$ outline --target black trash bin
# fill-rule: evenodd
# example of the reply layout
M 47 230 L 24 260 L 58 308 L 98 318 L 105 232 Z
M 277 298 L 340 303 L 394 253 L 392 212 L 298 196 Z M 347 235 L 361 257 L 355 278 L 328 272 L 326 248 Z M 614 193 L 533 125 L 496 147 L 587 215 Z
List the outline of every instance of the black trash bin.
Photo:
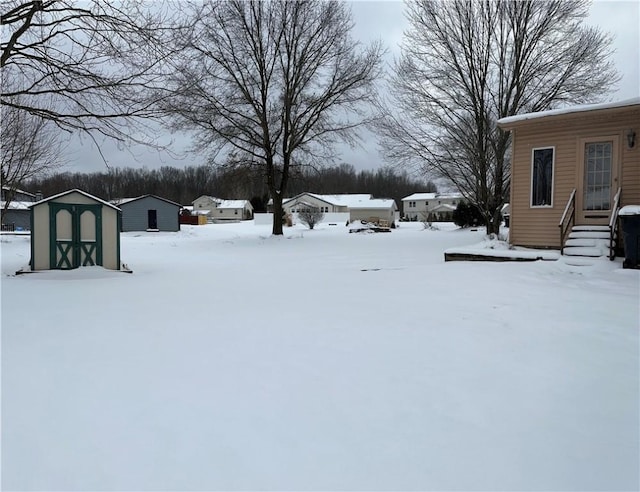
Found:
M 630 205 L 622 208 L 619 213 L 623 238 L 625 255 L 625 259 L 623 263 L 623 268 L 629 268 L 640 269 L 640 206 L 636 205 Z

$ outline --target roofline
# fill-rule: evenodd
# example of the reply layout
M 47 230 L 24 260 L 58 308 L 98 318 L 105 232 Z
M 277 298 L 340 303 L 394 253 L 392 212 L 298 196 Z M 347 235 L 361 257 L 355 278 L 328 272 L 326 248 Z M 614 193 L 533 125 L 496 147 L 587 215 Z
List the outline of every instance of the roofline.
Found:
M 321 195 L 310 192 L 303 192 L 299 194 L 287 201 L 290 201 L 295 200 L 304 195 L 310 196 L 320 201 L 328 204 L 334 206 L 345 206 L 342 204 L 334 203 L 329 201 L 324 198 L 320 198 L 320 197 L 325 195 Z M 285 202 L 283 200 L 283 206 Z
M 33 203 L 30 208 L 35 206 L 55 199 L 69 194 L 75 192 L 76 192 L 86 197 L 97 201 L 105 205 L 118 211 L 120 211 L 120 208 L 106 201 L 101 199 L 81 190 L 76 188 L 63 192 Z
M 35 198 L 38 195 L 21 189 L 17 188 L 12 190 L 15 191 L 13 192 L 29 195 Z M 12 189 L 10 186 L 2 185 L 2 189 L 4 190 L 11 191 Z
M 525 113 L 502 118 L 497 121 L 498 126 L 502 127 L 507 129 L 532 120 L 536 120 L 549 117 L 558 117 L 572 115 L 578 113 L 628 108 L 634 106 L 640 106 L 640 96 L 634 98 L 613 102 L 594 104 L 580 105 L 537 112 Z
M 151 197 L 168 203 L 177 206 L 181 208 L 184 206 L 182 205 L 177 203 L 159 196 L 152 194 L 148 194 L 129 199 L 125 202 L 118 205 L 125 205 L 132 202 L 140 200 L 144 198 Z M 125 199 L 120 199 L 123 200 Z

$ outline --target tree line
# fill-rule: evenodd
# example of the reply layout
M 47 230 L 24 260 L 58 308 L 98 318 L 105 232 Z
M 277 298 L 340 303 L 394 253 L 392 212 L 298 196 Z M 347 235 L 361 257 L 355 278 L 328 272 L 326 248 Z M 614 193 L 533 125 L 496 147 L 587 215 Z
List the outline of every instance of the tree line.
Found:
M 190 166 L 183 169 L 167 166 L 156 169 L 142 168 L 112 168 L 104 172 L 80 173 L 63 172 L 31 179 L 25 183 L 25 189 L 34 192 L 41 192 L 45 198 L 74 188 L 78 188 L 104 200 L 135 197 L 147 194 L 153 194 L 183 205 L 190 205 L 193 200 L 202 195 L 209 195 L 224 199 L 249 199 L 257 212 L 265 211 L 270 195 L 263 176 L 253 168 L 202 166 Z M 357 171 L 350 163 L 317 169 L 307 168 L 291 177 L 288 197 L 304 192 L 323 194 L 369 193 L 378 198 L 393 198 L 400 208 L 402 198 L 416 192 L 434 192 L 438 190 L 433 183 L 414 178 L 404 172 L 389 168 Z
M 498 232 L 501 205 L 509 198 L 511 135 L 496 125 L 501 118 L 573 104 L 601 102 L 620 78 L 612 62 L 612 35 L 585 24 L 589 11 L 589 0 L 419 0 L 404 4 L 408 26 L 403 35 L 400 55 L 387 70 L 383 63 L 384 47 L 380 42 L 360 43 L 352 35 L 354 20 L 348 3 L 334 0 L 232 0 L 204 2 L 197 0 L 142 2 L 135 0 L 24 0 L 0 2 L 0 23 L 3 27 L 0 57 L 2 158 L 1 175 L 3 187 L 26 187 L 25 180 L 59 165 L 49 133 L 79 133 L 97 142 L 96 137 L 108 137 L 124 145 L 134 142 L 158 147 L 158 130 L 183 132 L 191 136 L 193 149 L 223 170 L 200 181 L 195 193 L 216 190 L 205 179 L 237 179 L 228 185 L 234 197 L 269 195 L 278 218 L 283 198 L 294 195 L 309 176 L 308 168 L 318 162 L 336 163 L 338 144 L 360 142 L 359 127 L 376 131 L 388 164 L 419 169 L 430 179 L 446 179 L 481 211 L 488 233 Z M 192 198 L 173 189 L 165 191 L 160 183 L 171 182 L 183 171 L 163 168 L 148 172 L 158 184 L 145 190 L 184 201 Z M 97 195 L 111 197 L 117 175 L 135 171 L 109 171 Z M 376 192 L 376 177 L 365 185 L 349 187 L 349 191 Z M 397 199 L 402 193 L 386 187 L 379 192 Z M 313 187 L 343 190 L 342 184 L 326 185 L 319 182 Z M 272 234 L 282 234 L 282 221 L 274 220 Z M 256 188 L 246 192 L 247 180 Z

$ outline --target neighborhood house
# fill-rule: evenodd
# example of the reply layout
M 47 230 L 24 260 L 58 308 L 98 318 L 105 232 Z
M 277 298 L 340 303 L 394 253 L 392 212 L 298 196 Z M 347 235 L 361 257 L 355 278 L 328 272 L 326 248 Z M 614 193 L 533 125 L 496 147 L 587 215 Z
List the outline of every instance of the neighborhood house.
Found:
M 2 186 L 0 198 L 0 207 L 2 230 L 11 231 L 30 230 L 30 214 L 29 207 L 42 196 L 19 189 L 12 189 L 8 186 Z
M 192 201 L 192 215 L 206 215 L 212 221 L 249 220 L 253 218 L 253 208 L 249 200 L 226 200 L 207 195 L 203 195 Z
M 333 220 L 339 221 L 344 220 L 351 222 L 358 220 L 364 220 L 377 223 L 385 224 L 389 226 L 396 220 L 397 208 L 395 201 L 391 199 L 374 199 L 371 194 L 350 194 L 324 195 L 305 192 L 291 198 L 283 200 L 283 209 L 286 214 L 290 214 L 295 217 L 299 211 L 307 209 L 317 209 L 325 214 L 330 214 Z
M 422 221 L 426 220 L 441 221 L 451 221 L 453 214 L 459 203 L 464 200 L 460 193 L 415 193 L 402 199 L 403 218 L 412 221 Z

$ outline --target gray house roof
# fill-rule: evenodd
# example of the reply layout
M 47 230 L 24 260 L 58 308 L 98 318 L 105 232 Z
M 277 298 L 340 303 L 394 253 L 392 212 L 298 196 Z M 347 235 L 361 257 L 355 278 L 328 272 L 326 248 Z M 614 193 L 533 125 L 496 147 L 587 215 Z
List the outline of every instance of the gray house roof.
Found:
M 122 206 L 129 203 L 149 197 L 157 199 L 165 202 L 172 205 L 182 208 L 182 205 L 164 198 L 151 194 L 148 194 L 133 198 L 123 198 L 111 200 L 111 203 L 118 206 Z

